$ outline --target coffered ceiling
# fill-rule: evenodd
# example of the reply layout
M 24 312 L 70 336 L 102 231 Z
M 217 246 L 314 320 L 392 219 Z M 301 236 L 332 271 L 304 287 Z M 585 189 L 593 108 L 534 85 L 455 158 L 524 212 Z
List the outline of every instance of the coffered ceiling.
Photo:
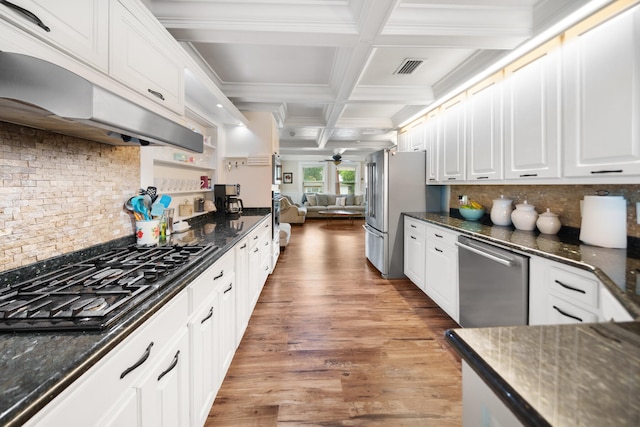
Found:
M 588 1 L 584 0 L 216 0 L 143 0 L 150 10 L 191 55 L 203 64 L 218 87 L 240 111 L 271 111 L 280 127 L 280 148 L 284 159 L 304 155 L 330 156 L 339 152 L 347 159 L 357 159 L 369 152 L 397 144 L 397 127 L 529 38 Z

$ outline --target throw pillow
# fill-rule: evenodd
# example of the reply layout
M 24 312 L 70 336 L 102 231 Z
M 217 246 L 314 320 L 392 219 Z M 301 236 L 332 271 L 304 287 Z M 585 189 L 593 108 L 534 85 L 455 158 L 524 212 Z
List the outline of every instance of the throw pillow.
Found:
M 350 195 L 346 195 L 346 205 L 348 206 L 352 206 L 355 204 L 354 200 L 355 198 L 353 194 L 348 194 Z
M 354 204 L 358 206 L 363 205 L 363 195 L 356 195 L 354 198 Z
M 309 206 L 316 206 L 317 204 L 317 199 L 316 195 L 309 194 L 308 193 L 306 197 L 307 199 L 308 204 L 309 202 Z
M 346 197 L 336 197 L 336 205 L 339 206 L 343 206 L 344 208 L 346 201 Z
M 328 206 L 328 198 L 326 194 L 322 194 L 318 193 L 316 196 L 317 205 L 320 206 Z

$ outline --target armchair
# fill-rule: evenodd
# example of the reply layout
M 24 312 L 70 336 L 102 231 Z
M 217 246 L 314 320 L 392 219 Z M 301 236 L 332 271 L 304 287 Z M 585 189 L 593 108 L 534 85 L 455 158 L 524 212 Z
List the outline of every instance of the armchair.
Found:
M 305 222 L 307 211 L 307 207 L 301 206 L 296 205 L 291 203 L 287 197 L 282 197 L 280 200 L 280 222 L 283 223 L 298 224 L 302 224 Z

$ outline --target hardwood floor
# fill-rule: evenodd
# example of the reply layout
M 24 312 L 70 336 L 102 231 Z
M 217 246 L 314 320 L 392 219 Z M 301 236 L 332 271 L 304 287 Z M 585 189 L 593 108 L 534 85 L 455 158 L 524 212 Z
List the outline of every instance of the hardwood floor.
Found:
M 459 326 L 409 280 L 384 280 L 365 258 L 363 221 L 334 220 L 329 225 L 323 220 L 308 220 L 304 225 L 292 227 L 291 239 L 263 290 L 247 329 L 207 420 L 208 426 L 461 426 L 461 361 L 444 340 L 444 330 Z

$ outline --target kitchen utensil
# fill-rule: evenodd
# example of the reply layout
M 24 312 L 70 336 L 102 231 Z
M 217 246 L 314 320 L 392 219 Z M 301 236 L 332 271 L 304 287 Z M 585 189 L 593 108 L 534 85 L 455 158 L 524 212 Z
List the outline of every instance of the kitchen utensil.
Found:
M 588 195 L 584 197 L 582 211 L 582 220 L 579 239 L 583 242 L 592 245 L 610 248 L 627 248 L 627 211 L 626 200 L 621 196 L 610 196 Z
M 142 196 L 135 196 L 132 200 L 132 204 L 135 212 L 139 213 L 145 220 L 149 220 L 151 219 L 148 211 L 145 204 L 144 197 Z
M 143 200 L 145 208 L 149 216 L 150 216 L 150 214 L 152 206 L 152 199 L 150 195 L 146 194 L 145 194 L 141 197 L 143 197 Z
M 165 195 L 161 195 L 158 200 L 159 200 L 160 204 L 162 204 L 165 208 L 169 208 L 170 203 L 171 205 L 172 198 L 171 196 Z
M 151 197 L 152 203 L 156 201 L 157 197 L 157 188 L 154 186 L 148 186 L 146 190 L 146 194 L 147 194 Z
M 152 205 L 151 212 L 151 216 L 154 217 L 162 216 L 165 209 L 166 209 L 164 205 L 158 200 L 156 200 Z

